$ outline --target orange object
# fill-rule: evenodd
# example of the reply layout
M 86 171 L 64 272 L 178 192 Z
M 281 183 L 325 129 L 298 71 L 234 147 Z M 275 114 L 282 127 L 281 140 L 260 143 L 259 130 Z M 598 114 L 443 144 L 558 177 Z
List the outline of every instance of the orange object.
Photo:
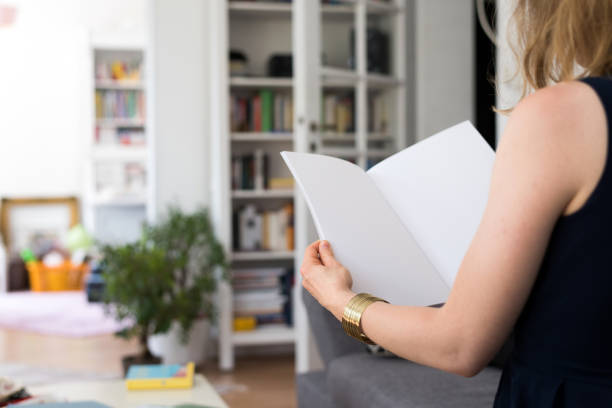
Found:
M 88 264 L 73 265 L 69 260 L 56 267 L 47 267 L 42 262 L 36 261 L 26 263 L 26 265 L 29 275 L 31 290 L 39 292 L 46 291 L 59 291 L 82 290 L 84 286 L 85 277 L 88 272 Z

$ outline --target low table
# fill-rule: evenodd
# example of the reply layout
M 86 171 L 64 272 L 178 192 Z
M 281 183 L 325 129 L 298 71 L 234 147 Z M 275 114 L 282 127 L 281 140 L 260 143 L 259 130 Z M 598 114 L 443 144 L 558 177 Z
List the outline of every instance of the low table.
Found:
M 94 401 L 118 408 L 134 408 L 146 405 L 172 406 L 182 404 L 194 404 L 212 408 L 227 408 L 226 404 L 216 392 L 209 382 L 201 374 L 196 374 L 194 378 L 194 385 L 191 389 L 179 390 L 168 389 L 164 390 L 127 390 L 123 380 L 92 381 L 51 384 L 40 386 L 26 387 L 32 395 L 51 395 L 66 399 L 70 402 L 77 401 Z

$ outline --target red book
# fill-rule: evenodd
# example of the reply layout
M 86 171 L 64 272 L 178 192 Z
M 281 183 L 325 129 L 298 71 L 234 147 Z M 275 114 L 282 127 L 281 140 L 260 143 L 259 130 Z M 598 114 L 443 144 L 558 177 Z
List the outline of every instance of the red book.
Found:
M 258 95 L 253 98 L 253 131 L 257 132 L 261 132 L 262 128 L 262 110 L 261 97 Z

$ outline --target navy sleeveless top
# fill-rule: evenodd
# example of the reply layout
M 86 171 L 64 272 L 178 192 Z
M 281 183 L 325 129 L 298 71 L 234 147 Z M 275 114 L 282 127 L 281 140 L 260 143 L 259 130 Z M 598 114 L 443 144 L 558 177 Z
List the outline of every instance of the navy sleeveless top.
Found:
M 504 369 L 495 400 L 495 408 L 518 407 L 612 407 L 612 78 L 587 78 L 582 81 L 592 87 L 598 95 L 606 114 L 608 129 L 607 157 L 603 173 L 594 191 L 581 208 L 570 215 L 560 217 L 553 230 L 539 273 L 527 302 L 516 324 L 514 334 L 514 350 Z

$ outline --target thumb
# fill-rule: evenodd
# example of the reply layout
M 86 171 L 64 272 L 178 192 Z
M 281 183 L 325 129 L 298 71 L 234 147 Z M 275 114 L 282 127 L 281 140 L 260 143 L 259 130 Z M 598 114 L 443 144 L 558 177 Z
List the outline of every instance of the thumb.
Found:
M 319 246 L 319 252 L 322 263 L 326 266 L 338 265 L 338 261 L 335 258 L 329 242 L 325 240 L 324 241 L 320 241 Z

